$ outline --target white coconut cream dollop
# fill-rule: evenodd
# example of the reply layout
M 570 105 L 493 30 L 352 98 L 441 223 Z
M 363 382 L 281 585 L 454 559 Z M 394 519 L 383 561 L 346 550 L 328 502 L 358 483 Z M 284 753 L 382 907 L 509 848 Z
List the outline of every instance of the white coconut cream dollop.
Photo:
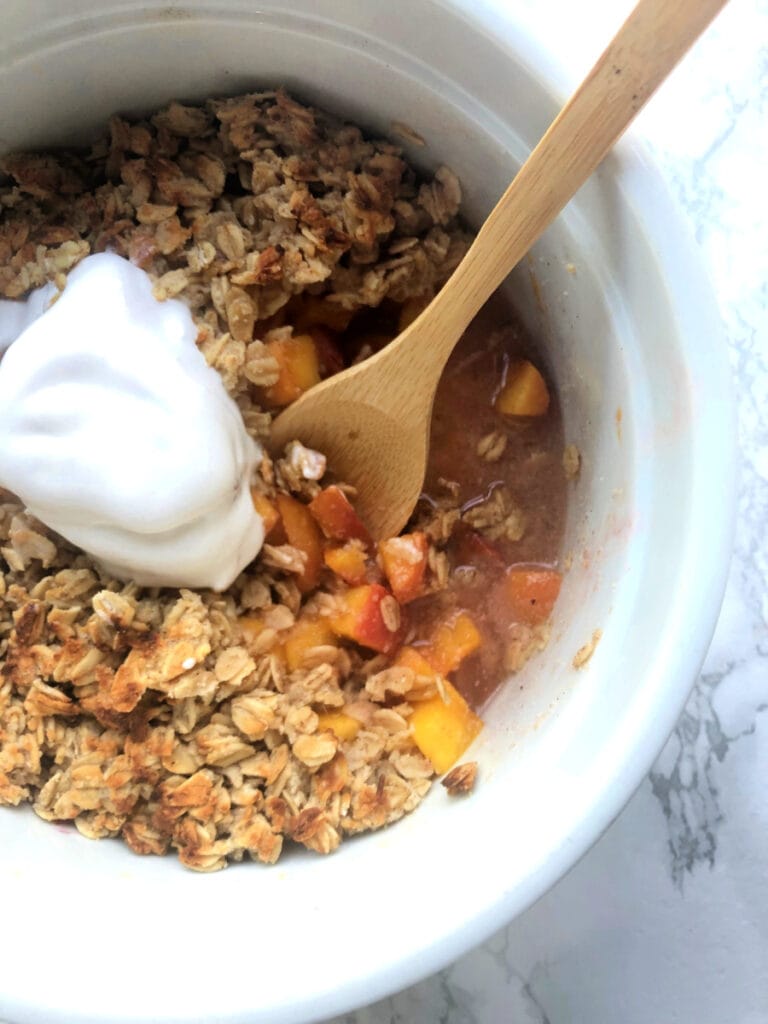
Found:
M 56 290 L 47 287 L 31 294 L 26 302 L 0 302 L 0 392 L 0 484 L 18 495 L 37 518 L 99 561 L 113 575 L 145 585 L 226 588 L 259 551 L 264 539 L 263 523 L 251 501 L 250 484 L 263 452 L 247 433 L 238 408 L 195 344 L 196 329 L 189 311 L 179 300 L 156 301 L 147 274 L 118 255 L 101 254 L 87 257 L 69 275 L 64 292 L 49 306 Z

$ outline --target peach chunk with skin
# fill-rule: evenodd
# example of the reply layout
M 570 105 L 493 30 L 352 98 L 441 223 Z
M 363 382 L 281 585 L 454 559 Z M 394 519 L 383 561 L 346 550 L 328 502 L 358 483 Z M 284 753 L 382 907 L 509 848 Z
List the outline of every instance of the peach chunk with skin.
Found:
M 264 390 L 264 399 L 267 404 L 274 407 L 281 407 L 291 403 L 320 381 L 320 374 L 318 354 L 314 339 L 308 334 L 302 334 L 286 338 L 272 339 L 266 343 L 267 352 L 277 360 L 279 375 L 277 381 Z
M 519 358 L 511 361 L 506 372 L 504 384 L 495 401 L 495 408 L 504 415 L 520 417 L 531 417 L 542 416 L 548 411 L 550 399 L 548 388 L 540 371 L 528 360 Z
M 454 564 L 458 566 L 465 565 L 478 569 L 491 576 L 497 575 L 506 569 L 506 562 L 500 548 L 492 540 L 461 522 L 454 530 L 450 538 L 449 547 Z
M 306 593 L 317 586 L 323 564 L 323 556 L 322 539 L 317 525 L 307 505 L 284 493 L 278 493 L 275 500 L 287 542 L 305 555 L 305 565 L 303 571 L 295 577 L 301 593 Z
M 324 555 L 325 564 L 341 579 L 353 586 L 365 582 L 367 569 L 367 561 L 365 551 L 360 547 L 349 543 L 343 546 L 326 548 Z
M 426 535 L 421 532 L 413 532 L 388 539 L 379 543 L 379 555 L 384 573 L 395 597 L 402 603 L 407 603 L 421 595 L 427 562 L 428 544 Z
M 337 639 L 326 620 L 321 618 L 308 617 L 299 620 L 286 632 L 282 645 L 282 649 L 288 670 L 293 671 L 303 667 L 307 653 L 314 648 L 325 646 L 338 646 Z
M 399 608 L 394 598 L 386 588 L 376 583 L 356 587 L 336 596 L 336 610 L 329 618 L 331 628 L 336 635 L 349 639 L 363 646 L 385 654 L 391 652 L 401 640 L 402 628 L 399 624 Z M 394 623 L 388 614 L 385 602 L 390 604 L 390 608 L 394 613 L 398 624 L 393 628 Z
M 483 727 L 482 719 L 474 713 L 462 696 L 448 680 L 441 678 L 436 695 L 415 703 L 410 718 L 411 733 L 418 748 L 431 762 L 436 772 L 442 774 L 450 769 L 464 753 Z M 410 668 L 416 675 L 437 678 L 449 670 L 453 670 L 479 645 L 479 633 L 467 613 L 459 613 L 454 619 L 439 626 L 435 634 L 437 645 L 428 645 L 419 648 L 403 647 L 394 663 L 399 666 Z
M 471 616 L 465 610 L 454 614 L 439 625 L 434 632 L 427 645 L 421 649 L 425 658 L 439 674 L 445 675 L 456 670 L 463 660 L 479 648 L 482 638 L 480 632 Z
M 252 502 L 256 511 L 263 520 L 264 534 L 268 539 L 270 533 L 280 520 L 280 515 L 274 503 L 262 493 L 252 486 L 251 491 Z
M 327 539 L 345 541 L 353 539 L 361 540 L 365 544 L 369 544 L 371 539 L 368 531 L 344 492 L 335 484 L 323 489 L 309 504 L 309 509 Z
M 562 575 L 554 570 L 535 567 L 512 567 L 506 574 L 501 584 L 501 596 L 508 608 L 513 621 L 532 626 L 543 624 L 550 616 L 559 593 L 562 581 Z
M 429 759 L 438 775 L 447 772 L 460 758 L 482 729 L 484 723 L 471 709 L 465 700 L 447 680 L 443 680 L 441 688 L 443 692 L 416 704 L 410 718 L 410 726 L 414 741 L 423 755 Z

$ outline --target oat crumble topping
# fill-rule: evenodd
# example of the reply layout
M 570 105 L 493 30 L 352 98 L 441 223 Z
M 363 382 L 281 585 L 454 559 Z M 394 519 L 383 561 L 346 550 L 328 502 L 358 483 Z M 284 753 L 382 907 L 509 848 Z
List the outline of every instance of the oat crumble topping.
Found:
M 460 795 L 465 795 L 471 792 L 474 788 L 476 781 L 478 766 L 477 762 L 465 762 L 454 767 L 441 781 L 442 785 L 445 787 L 449 795 L 453 796 Z
M 332 593 L 304 596 L 296 583 L 305 556 L 289 544 L 270 545 L 226 593 L 142 589 L 110 579 L 84 555 L 31 519 L 11 494 L 0 492 L 0 804 L 28 802 L 46 820 L 70 820 L 88 837 L 120 836 L 138 853 L 163 853 L 171 847 L 187 867 L 209 872 L 246 856 L 274 863 L 287 839 L 327 854 L 348 834 L 381 827 L 415 808 L 430 787 L 434 768 L 415 748 L 408 726 L 409 697 L 426 697 L 435 686 L 408 671 L 381 670 L 381 656 L 360 649 L 319 644 L 290 672 L 270 649 L 310 606 L 333 600 Z M 279 318 L 295 295 L 322 295 L 344 315 L 387 298 L 400 302 L 432 292 L 447 279 L 469 242 L 456 219 L 461 193 L 454 174 L 442 167 L 431 181 L 420 181 L 390 142 L 368 140 L 357 130 L 276 90 L 191 106 L 174 102 L 145 121 L 111 118 L 108 134 L 87 153 L 13 154 L 0 161 L 8 182 L 0 186 L 0 295 L 15 299 L 50 280 L 63 288 L 67 273 L 88 254 L 108 249 L 129 258 L 152 276 L 156 298 L 180 297 L 190 306 L 199 330 L 198 346 L 238 403 L 248 430 L 256 439 L 267 436 L 271 415 L 258 400 L 258 390 L 276 383 L 278 368 L 265 343 L 292 332 Z M 296 443 L 277 463 L 264 459 L 259 486 L 267 496 L 282 491 L 307 501 L 318 492 L 325 459 Z M 318 711 L 343 707 L 357 725 L 354 737 L 343 741 L 320 723 Z M 400 628 L 398 603 L 391 599 L 382 610 L 388 628 Z M 267 623 L 257 636 L 242 625 L 256 613 Z M 434 552 L 430 577 L 440 586 L 439 552 Z
M 86 556 L 32 518 L 14 496 L 0 489 L 0 805 L 30 802 L 42 819 L 71 821 L 90 838 L 121 837 L 137 854 L 175 852 L 186 867 L 211 872 L 246 857 L 273 864 L 290 841 L 327 855 L 347 836 L 385 826 L 414 809 L 432 786 L 435 769 L 414 743 L 410 716 L 429 700 L 448 700 L 446 679 L 362 647 L 328 642 L 321 633 L 289 663 L 275 652 L 298 625 L 333 615 L 341 584 L 334 578 L 320 589 L 305 586 L 307 552 L 278 537 L 226 592 L 143 588 L 113 580 Z M 130 259 L 152 276 L 156 298 L 179 297 L 189 305 L 198 328 L 198 346 L 240 408 L 246 428 L 256 440 L 268 437 L 272 412 L 263 397 L 280 377 L 269 343 L 289 337 L 297 297 L 320 299 L 342 325 L 357 311 L 387 301 L 422 304 L 451 274 L 471 240 L 457 219 L 461 195 L 458 180 L 446 167 L 422 181 L 391 142 L 367 140 L 358 130 L 277 90 L 189 106 L 175 102 L 141 122 L 112 117 L 108 133 L 87 153 L 13 154 L 0 161 L 0 296 L 16 299 L 50 280 L 63 289 L 67 273 L 89 253 L 110 250 Z M 469 507 L 460 506 L 458 482 L 444 479 L 439 502 L 419 510 L 413 525 L 427 540 L 423 593 L 442 595 L 449 583 L 448 543 L 460 525 L 493 541 L 516 542 L 527 532 L 526 515 L 503 484 Z M 278 460 L 265 456 L 256 486 L 259 496 L 309 502 L 319 494 L 326 469 L 324 457 L 295 441 Z M 549 626 L 517 624 L 510 632 L 503 665 L 514 671 L 546 643 Z M 407 644 L 413 634 L 397 600 L 387 594 L 379 605 L 384 628 Z M 477 765 L 471 762 L 455 766 L 443 780 L 449 794 L 473 789 Z M 481 438 L 476 455 L 491 464 L 504 456 L 507 436 L 496 430 Z

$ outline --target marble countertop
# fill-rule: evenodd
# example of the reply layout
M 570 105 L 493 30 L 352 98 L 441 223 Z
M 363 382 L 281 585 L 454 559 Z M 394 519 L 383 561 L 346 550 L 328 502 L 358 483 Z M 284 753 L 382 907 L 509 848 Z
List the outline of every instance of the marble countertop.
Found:
M 764 0 L 733 0 L 638 119 L 637 130 L 653 150 L 702 250 L 725 320 L 737 386 L 740 447 L 739 517 L 730 576 L 722 612 L 705 665 L 672 737 L 648 777 L 620 817 L 581 862 L 538 903 L 493 938 L 439 974 L 380 1003 L 336 1019 L 335 1024 L 701 1024 L 768 1024 L 768 501 L 768 223 L 765 180 L 768 174 L 768 3 Z M 631 5 L 630 0 L 515 0 L 515 12 L 530 22 L 573 75 L 574 84 Z

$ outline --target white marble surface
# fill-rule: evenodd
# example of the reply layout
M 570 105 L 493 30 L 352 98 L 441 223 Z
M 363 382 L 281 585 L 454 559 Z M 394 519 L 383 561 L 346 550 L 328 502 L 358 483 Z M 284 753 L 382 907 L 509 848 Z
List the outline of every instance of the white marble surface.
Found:
M 701 675 L 672 738 L 639 791 L 613 826 L 566 878 L 509 927 L 441 973 L 375 1005 L 335 1020 L 340 1024 L 768 1024 L 768 508 L 768 30 L 767 0 L 733 0 L 638 120 L 637 128 L 653 149 L 699 243 L 721 305 L 737 383 L 741 460 L 738 526 L 729 583 L 717 630 Z M 577 79 L 632 4 L 627 0 L 515 0 L 516 12 L 532 22 Z

